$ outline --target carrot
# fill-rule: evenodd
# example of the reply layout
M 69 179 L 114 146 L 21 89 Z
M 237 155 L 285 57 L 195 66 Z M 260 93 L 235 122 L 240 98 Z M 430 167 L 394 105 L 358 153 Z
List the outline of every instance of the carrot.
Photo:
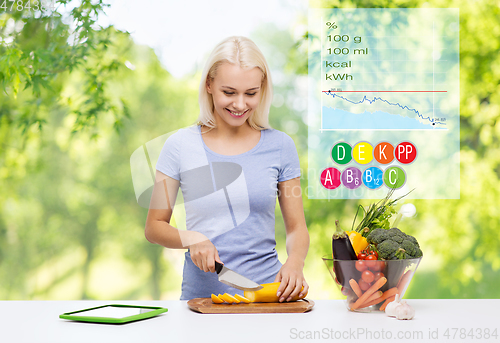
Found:
M 399 282 L 398 281 L 397 287 L 399 291 L 399 294 L 403 294 L 404 288 L 406 288 L 412 276 L 413 272 L 410 270 L 408 270 L 402 277 Z
M 349 282 L 350 285 L 353 290 L 358 297 L 359 299 L 363 293 L 360 288 L 358 284 L 354 279 L 350 279 Z
M 387 305 L 391 302 L 395 300 L 396 296 L 397 295 L 394 295 L 390 297 L 386 299 L 386 300 L 381 306 L 379 309 L 380 311 L 384 311 Z
M 377 291 L 374 293 L 369 297 L 368 298 L 365 302 L 366 304 L 366 302 L 370 302 L 376 299 L 381 297 L 383 294 L 383 292 L 381 291 Z
M 384 292 L 381 296 L 371 300 L 369 299 L 364 303 L 359 307 L 362 308 L 377 304 L 389 298 L 394 297 L 397 293 L 398 295 L 398 291 L 397 287 L 394 287 Z
M 362 308 L 367 307 L 378 303 L 383 300 L 381 300 L 383 293 L 382 291 L 378 291 L 374 293 L 364 302 L 357 308 Z
M 371 297 L 367 299 L 367 301 L 362 304 L 359 308 L 362 308 L 377 304 L 399 293 L 397 287 L 394 287 L 390 289 L 377 296 L 376 297 L 372 296 Z M 382 292 L 378 291 L 380 292 L 379 294 Z M 378 293 L 373 293 L 376 294 Z
M 358 299 L 353 305 L 350 310 L 354 310 L 356 309 L 362 304 L 374 293 L 378 290 L 387 282 L 387 278 L 383 277 L 379 279 L 378 279 L 366 292 L 362 294 L 362 296 L 358 298 Z
M 399 293 L 397 286 L 392 288 L 384 292 L 381 298 L 383 298 L 380 300 L 385 300 L 392 296 L 393 296 Z
M 367 307 L 378 304 L 379 303 L 382 301 L 381 297 L 379 297 L 372 301 L 363 303 L 358 309 Z

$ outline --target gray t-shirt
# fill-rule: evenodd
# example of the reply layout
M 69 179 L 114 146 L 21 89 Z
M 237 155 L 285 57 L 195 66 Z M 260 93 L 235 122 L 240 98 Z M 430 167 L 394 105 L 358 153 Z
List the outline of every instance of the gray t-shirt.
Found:
M 242 154 L 230 156 L 215 153 L 206 146 L 201 136 L 200 126 L 192 126 L 178 131 L 168 138 L 161 152 L 156 166 L 157 170 L 179 181 L 186 212 L 186 229 L 204 233 L 217 248 L 221 260 L 227 267 L 260 284 L 272 282 L 281 266 L 275 247 L 275 211 L 278 182 L 289 180 L 300 176 L 300 166 L 297 152 L 293 140 L 285 133 L 272 129 L 261 130 L 261 139 L 254 148 Z M 193 264 L 188 250 L 185 255 L 181 300 L 226 293 L 233 294 L 242 292 L 219 282 L 216 273 L 205 273 Z

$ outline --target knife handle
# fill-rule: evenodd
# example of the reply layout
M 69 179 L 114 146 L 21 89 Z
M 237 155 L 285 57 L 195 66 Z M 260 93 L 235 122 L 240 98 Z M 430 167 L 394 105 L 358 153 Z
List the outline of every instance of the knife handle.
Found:
M 215 269 L 217 274 L 219 274 L 222 270 L 223 266 L 224 265 L 216 261 L 215 262 Z

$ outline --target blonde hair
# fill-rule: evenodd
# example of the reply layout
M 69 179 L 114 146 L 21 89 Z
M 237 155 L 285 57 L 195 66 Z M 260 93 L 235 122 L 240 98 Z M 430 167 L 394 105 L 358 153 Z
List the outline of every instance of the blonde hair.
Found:
M 250 126 L 257 130 L 262 130 L 270 127 L 268 118 L 273 94 L 270 71 L 264 56 L 255 43 L 246 37 L 238 36 L 232 36 L 224 40 L 216 46 L 210 55 L 203 70 L 199 90 L 199 99 L 200 113 L 198 119 L 198 125 L 203 125 L 214 129 L 216 125 L 214 114 L 214 105 L 212 96 L 207 90 L 207 80 L 213 80 L 217 73 L 219 66 L 224 63 L 230 63 L 239 66 L 244 69 L 257 67 L 263 72 L 260 97 L 260 101 L 253 114 L 247 120 Z

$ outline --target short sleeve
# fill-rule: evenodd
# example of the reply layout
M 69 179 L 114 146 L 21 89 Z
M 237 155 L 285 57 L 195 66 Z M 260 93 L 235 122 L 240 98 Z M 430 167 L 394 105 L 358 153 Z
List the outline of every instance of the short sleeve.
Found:
M 178 131 L 168 138 L 164 144 L 157 161 L 156 169 L 166 175 L 176 180 L 180 180 L 180 160 L 181 136 Z
M 279 173 L 278 178 L 278 182 L 286 181 L 301 176 L 300 165 L 298 154 L 293 139 L 289 136 L 287 134 L 283 133 L 282 145 L 280 163 Z

